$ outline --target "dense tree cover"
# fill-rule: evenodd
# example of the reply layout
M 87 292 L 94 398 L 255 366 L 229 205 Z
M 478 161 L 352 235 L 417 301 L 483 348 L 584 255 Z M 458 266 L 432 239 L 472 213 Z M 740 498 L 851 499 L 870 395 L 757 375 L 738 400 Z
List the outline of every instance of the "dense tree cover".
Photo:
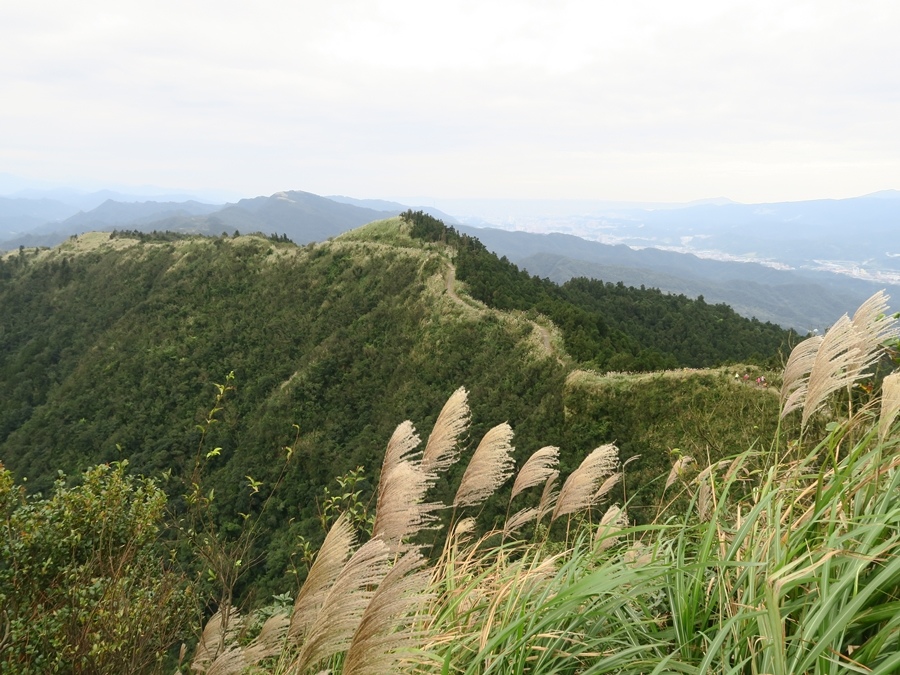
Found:
M 301 425 L 302 441 L 292 460 L 277 503 L 267 514 L 268 537 L 277 537 L 266 562 L 275 577 L 285 573 L 297 534 L 319 533 L 316 500 L 333 477 L 362 464 L 375 477 L 384 445 L 398 422 L 413 418 L 426 434 L 449 391 L 466 384 L 473 400 L 474 437 L 499 418 L 515 425 L 520 452 L 532 451 L 538 442 L 561 437 L 564 370 L 556 359 L 539 355 L 526 339 L 534 329 L 527 323 L 441 311 L 424 289 L 428 275 L 439 269 L 437 253 L 406 253 L 386 247 L 324 245 L 301 248 L 254 238 L 212 239 L 134 244 L 130 248 L 71 254 L 60 248 L 44 260 L 16 267 L 0 289 L 0 459 L 35 491 L 48 491 L 59 468 L 71 474 L 95 462 L 128 458 L 134 471 L 153 476 L 168 469 L 183 473 L 194 455 L 200 435 L 195 425 L 209 412 L 215 384 L 234 370 L 237 386 L 207 444 L 223 448 L 212 464 L 221 518 L 235 520 L 248 509 L 247 475 L 269 487 L 284 464 L 283 448 L 294 437 L 293 423 Z
M 280 240 L 250 237 L 116 239 L 86 252 L 71 241 L 52 251 L 13 254 L 0 263 L 0 460 L 34 491 L 49 491 L 59 468 L 73 475 L 91 464 L 127 459 L 138 474 L 187 473 L 202 436 L 196 425 L 207 417 L 217 384 L 233 371 L 236 383 L 217 422 L 203 440 L 208 450 L 219 449 L 208 463 L 208 482 L 218 495 L 211 508 L 228 533 L 254 512 L 279 477 L 282 487 L 263 516 L 258 544 L 266 553 L 258 594 L 284 590 L 299 536 L 321 537 L 318 499 L 333 478 L 363 465 L 369 478 L 376 478 L 384 446 L 398 422 L 410 418 L 426 436 L 449 392 L 467 386 L 473 411 L 472 445 L 497 421 L 508 421 L 516 432 L 515 445 L 520 459 L 546 444 L 561 445 L 564 467 L 574 463 L 597 439 L 592 430 L 597 411 L 590 408 L 585 419 L 565 413 L 564 398 L 568 359 L 538 349 L 530 320 L 493 311 L 466 311 L 440 292 L 449 262 L 442 242 L 453 247 L 457 272 L 475 296 L 494 307 L 524 309 L 550 316 L 562 329 L 569 355 L 589 366 L 632 368 L 685 364 L 656 334 L 633 336 L 590 305 L 591 293 L 579 304 L 565 298 L 575 291 L 533 278 L 487 253 L 474 238 L 463 237 L 436 221 L 412 219 L 413 240 L 394 225 L 391 237 L 406 237 L 401 245 L 368 242 L 359 236 L 300 248 Z M 624 300 L 658 299 L 667 313 L 679 306 L 660 294 L 612 288 L 609 305 L 619 292 Z M 709 360 L 733 358 L 710 338 L 695 338 Z M 720 310 L 694 304 L 701 326 Z M 459 476 L 452 475 L 436 488 L 443 499 Z M 289 461 L 283 448 L 294 443 L 296 423 L 302 432 Z M 179 508 L 181 494 L 175 491 L 172 507 Z M 499 515 L 488 506 L 483 518 Z M 259 482 L 260 496 L 247 489 Z
M 776 433 L 778 418 L 778 398 L 774 390 L 757 386 L 754 381 L 761 375 L 771 380 L 773 374 L 751 367 L 697 371 L 675 371 L 632 376 L 606 375 L 584 372 L 573 375 L 563 397 L 570 421 L 565 430 L 566 444 L 588 447 L 615 441 L 624 461 L 631 460 L 624 474 L 622 501 L 629 500 L 629 511 L 636 522 L 649 522 L 659 510 L 664 496 L 664 481 L 673 463 L 681 457 L 689 456 L 700 465 L 705 466 L 732 455 L 736 448 L 768 449 L 768 445 L 758 446 L 761 438 L 767 445 Z
M 562 329 L 567 352 L 581 363 L 603 370 L 652 370 L 682 366 L 705 367 L 728 361 L 764 361 L 796 342 L 799 336 L 774 324 L 742 318 L 726 305 L 709 305 L 703 300 L 665 294 L 656 289 L 631 288 L 621 284 L 578 278 L 560 286 L 548 280 L 533 277 L 504 258 L 494 256 L 475 238 L 463 234 L 422 212 L 407 211 L 401 216 L 411 223 L 411 235 L 427 241 L 442 241 L 456 248 L 458 277 L 467 284 L 472 296 L 494 308 L 537 311 L 549 317 Z

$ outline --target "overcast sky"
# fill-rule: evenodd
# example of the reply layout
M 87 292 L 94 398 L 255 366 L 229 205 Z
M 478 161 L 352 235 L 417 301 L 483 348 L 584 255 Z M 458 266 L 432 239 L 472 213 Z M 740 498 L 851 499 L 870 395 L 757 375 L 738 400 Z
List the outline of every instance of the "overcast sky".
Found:
M 478 197 L 682 201 L 721 196 L 747 202 L 852 196 L 900 186 L 900 3 L 895 0 L 752 0 L 504 1 L 294 0 L 290 1 L 170 0 L 3 0 L 0 11 L 0 173 L 88 187 L 147 184 L 189 190 L 215 188 L 249 196 L 290 189 L 367 198 Z

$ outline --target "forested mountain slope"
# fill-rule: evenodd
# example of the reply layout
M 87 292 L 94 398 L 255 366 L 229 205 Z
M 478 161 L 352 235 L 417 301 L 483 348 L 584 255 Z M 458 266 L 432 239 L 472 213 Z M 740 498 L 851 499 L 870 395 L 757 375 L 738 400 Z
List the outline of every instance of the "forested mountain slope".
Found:
M 742 319 L 726 308 L 613 285 L 574 281 L 562 287 L 530 277 L 434 219 L 408 217 L 408 223 L 398 218 L 374 223 L 329 242 L 304 246 L 258 236 L 215 237 L 84 235 L 51 250 L 23 250 L 3 258 L 0 271 L 0 460 L 36 490 L 47 490 L 58 470 L 73 473 L 97 462 L 128 458 L 133 471 L 153 475 L 186 472 L 197 451 L 201 424 L 213 405 L 216 388 L 233 370 L 236 384 L 205 441 L 216 483 L 216 515 L 225 523 L 254 508 L 246 489 L 248 480 L 259 481 L 265 494 L 285 466 L 284 448 L 301 435 L 259 544 L 269 552 L 263 573 L 275 581 L 285 572 L 296 535 L 319 531 L 317 498 L 334 477 L 361 465 L 374 478 L 386 443 L 398 421 L 409 418 L 428 431 L 446 397 L 460 385 L 469 388 L 475 440 L 499 420 L 512 424 L 519 458 L 546 444 L 562 446 L 562 466 L 569 469 L 593 443 L 619 441 L 625 427 L 603 423 L 615 411 L 608 405 L 592 405 L 565 383 L 573 367 L 645 369 L 660 366 L 702 366 L 759 355 L 774 359 L 793 337 L 776 327 Z M 686 444 L 682 427 L 680 439 L 635 441 L 628 451 L 666 453 L 665 445 Z M 745 389 L 739 395 L 750 400 L 765 393 Z M 662 416 L 666 396 L 657 398 Z

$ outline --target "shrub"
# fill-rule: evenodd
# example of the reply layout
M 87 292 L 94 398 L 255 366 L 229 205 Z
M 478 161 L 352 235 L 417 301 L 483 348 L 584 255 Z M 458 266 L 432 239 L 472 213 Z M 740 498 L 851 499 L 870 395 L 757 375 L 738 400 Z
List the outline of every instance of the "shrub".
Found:
M 49 498 L 25 498 L 12 481 L 11 474 L 0 465 L 0 605 L 3 609 L 0 628 L 0 671 L 19 673 L 99 673 L 151 672 L 158 669 L 168 649 L 183 633 L 193 617 L 192 591 L 181 576 L 169 568 L 158 537 L 166 503 L 165 495 L 152 481 L 126 475 L 126 461 L 87 469 L 80 485 L 68 487 L 61 476 Z

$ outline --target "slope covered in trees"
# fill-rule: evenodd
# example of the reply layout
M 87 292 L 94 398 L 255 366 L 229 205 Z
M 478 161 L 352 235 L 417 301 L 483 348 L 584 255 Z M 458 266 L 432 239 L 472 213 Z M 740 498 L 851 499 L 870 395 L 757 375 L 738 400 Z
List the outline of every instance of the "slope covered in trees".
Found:
M 777 328 L 742 319 L 724 308 L 639 290 L 574 283 L 561 287 L 529 276 L 438 222 L 412 214 L 364 227 L 330 242 L 302 247 L 262 237 L 145 237 L 141 240 L 98 234 L 76 238 L 51 251 L 20 251 L 4 258 L 0 270 L 0 460 L 35 491 L 48 491 L 59 470 L 74 474 L 92 464 L 127 458 L 133 471 L 146 475 L 185 474 L 194 458 L 218 383 L 233 371 L 235 385 L 204 441 L 216 495 L 213 509 L 221 523 L 238 523 L 260 505 L 246 487 L 255 484 L 265 496 L 280 476 L 282 488 L 265 518 L 259 544 L 268 552 L 263 572 L 271 590 L 280 588 L 298 537 L 321 531 L 322 489 L 336 477 L 363 465 L 370 479 L 377 475 L 383 448 L 398 420 L 414 419 L 428 429 L 447 394 L 465 384 L 472 400 L 472 439 L 479 439 L 491 424 L 504 419 L 515 429 L 516 455 L 524 457 L 542 444 L 560 445 L 562 466 L 570 467 L 592 443 L 615 441 L 620 428 L 603 427 L 603 417 L 615 414 L 609 406 L 571 405 L 565 379 L 574 366 L 614 370 L 703 365 L 757 355 L 771 357 L 791 336 Z M 666 451 L 634 442 L 630 453 Z
M 567 351 L 579 362 L 601 370 L 646 370 L 684 366 L 707 367 L 727 361 L 764 360 L 789 347 L 799 336 L 770 323 L 741 317 L 725 304 L 709 305 L 700 297 L 696 302 L 683 295 L 668 295 L 654 289 L 641 289 L 585 278 L 575 278 L 560 286 L 548 280 L 531 276 L 508 261 L 491 253 L 474 237 L 460 233 L 424 213 L 407 211 L 402 216 L 412 223 L 412 235 L 427 241 L 448 241 L 457 251 L 458 278 L 466 283 L 472 296 L 497 309 L 536 311 L 548 316 L 562 329 Z

